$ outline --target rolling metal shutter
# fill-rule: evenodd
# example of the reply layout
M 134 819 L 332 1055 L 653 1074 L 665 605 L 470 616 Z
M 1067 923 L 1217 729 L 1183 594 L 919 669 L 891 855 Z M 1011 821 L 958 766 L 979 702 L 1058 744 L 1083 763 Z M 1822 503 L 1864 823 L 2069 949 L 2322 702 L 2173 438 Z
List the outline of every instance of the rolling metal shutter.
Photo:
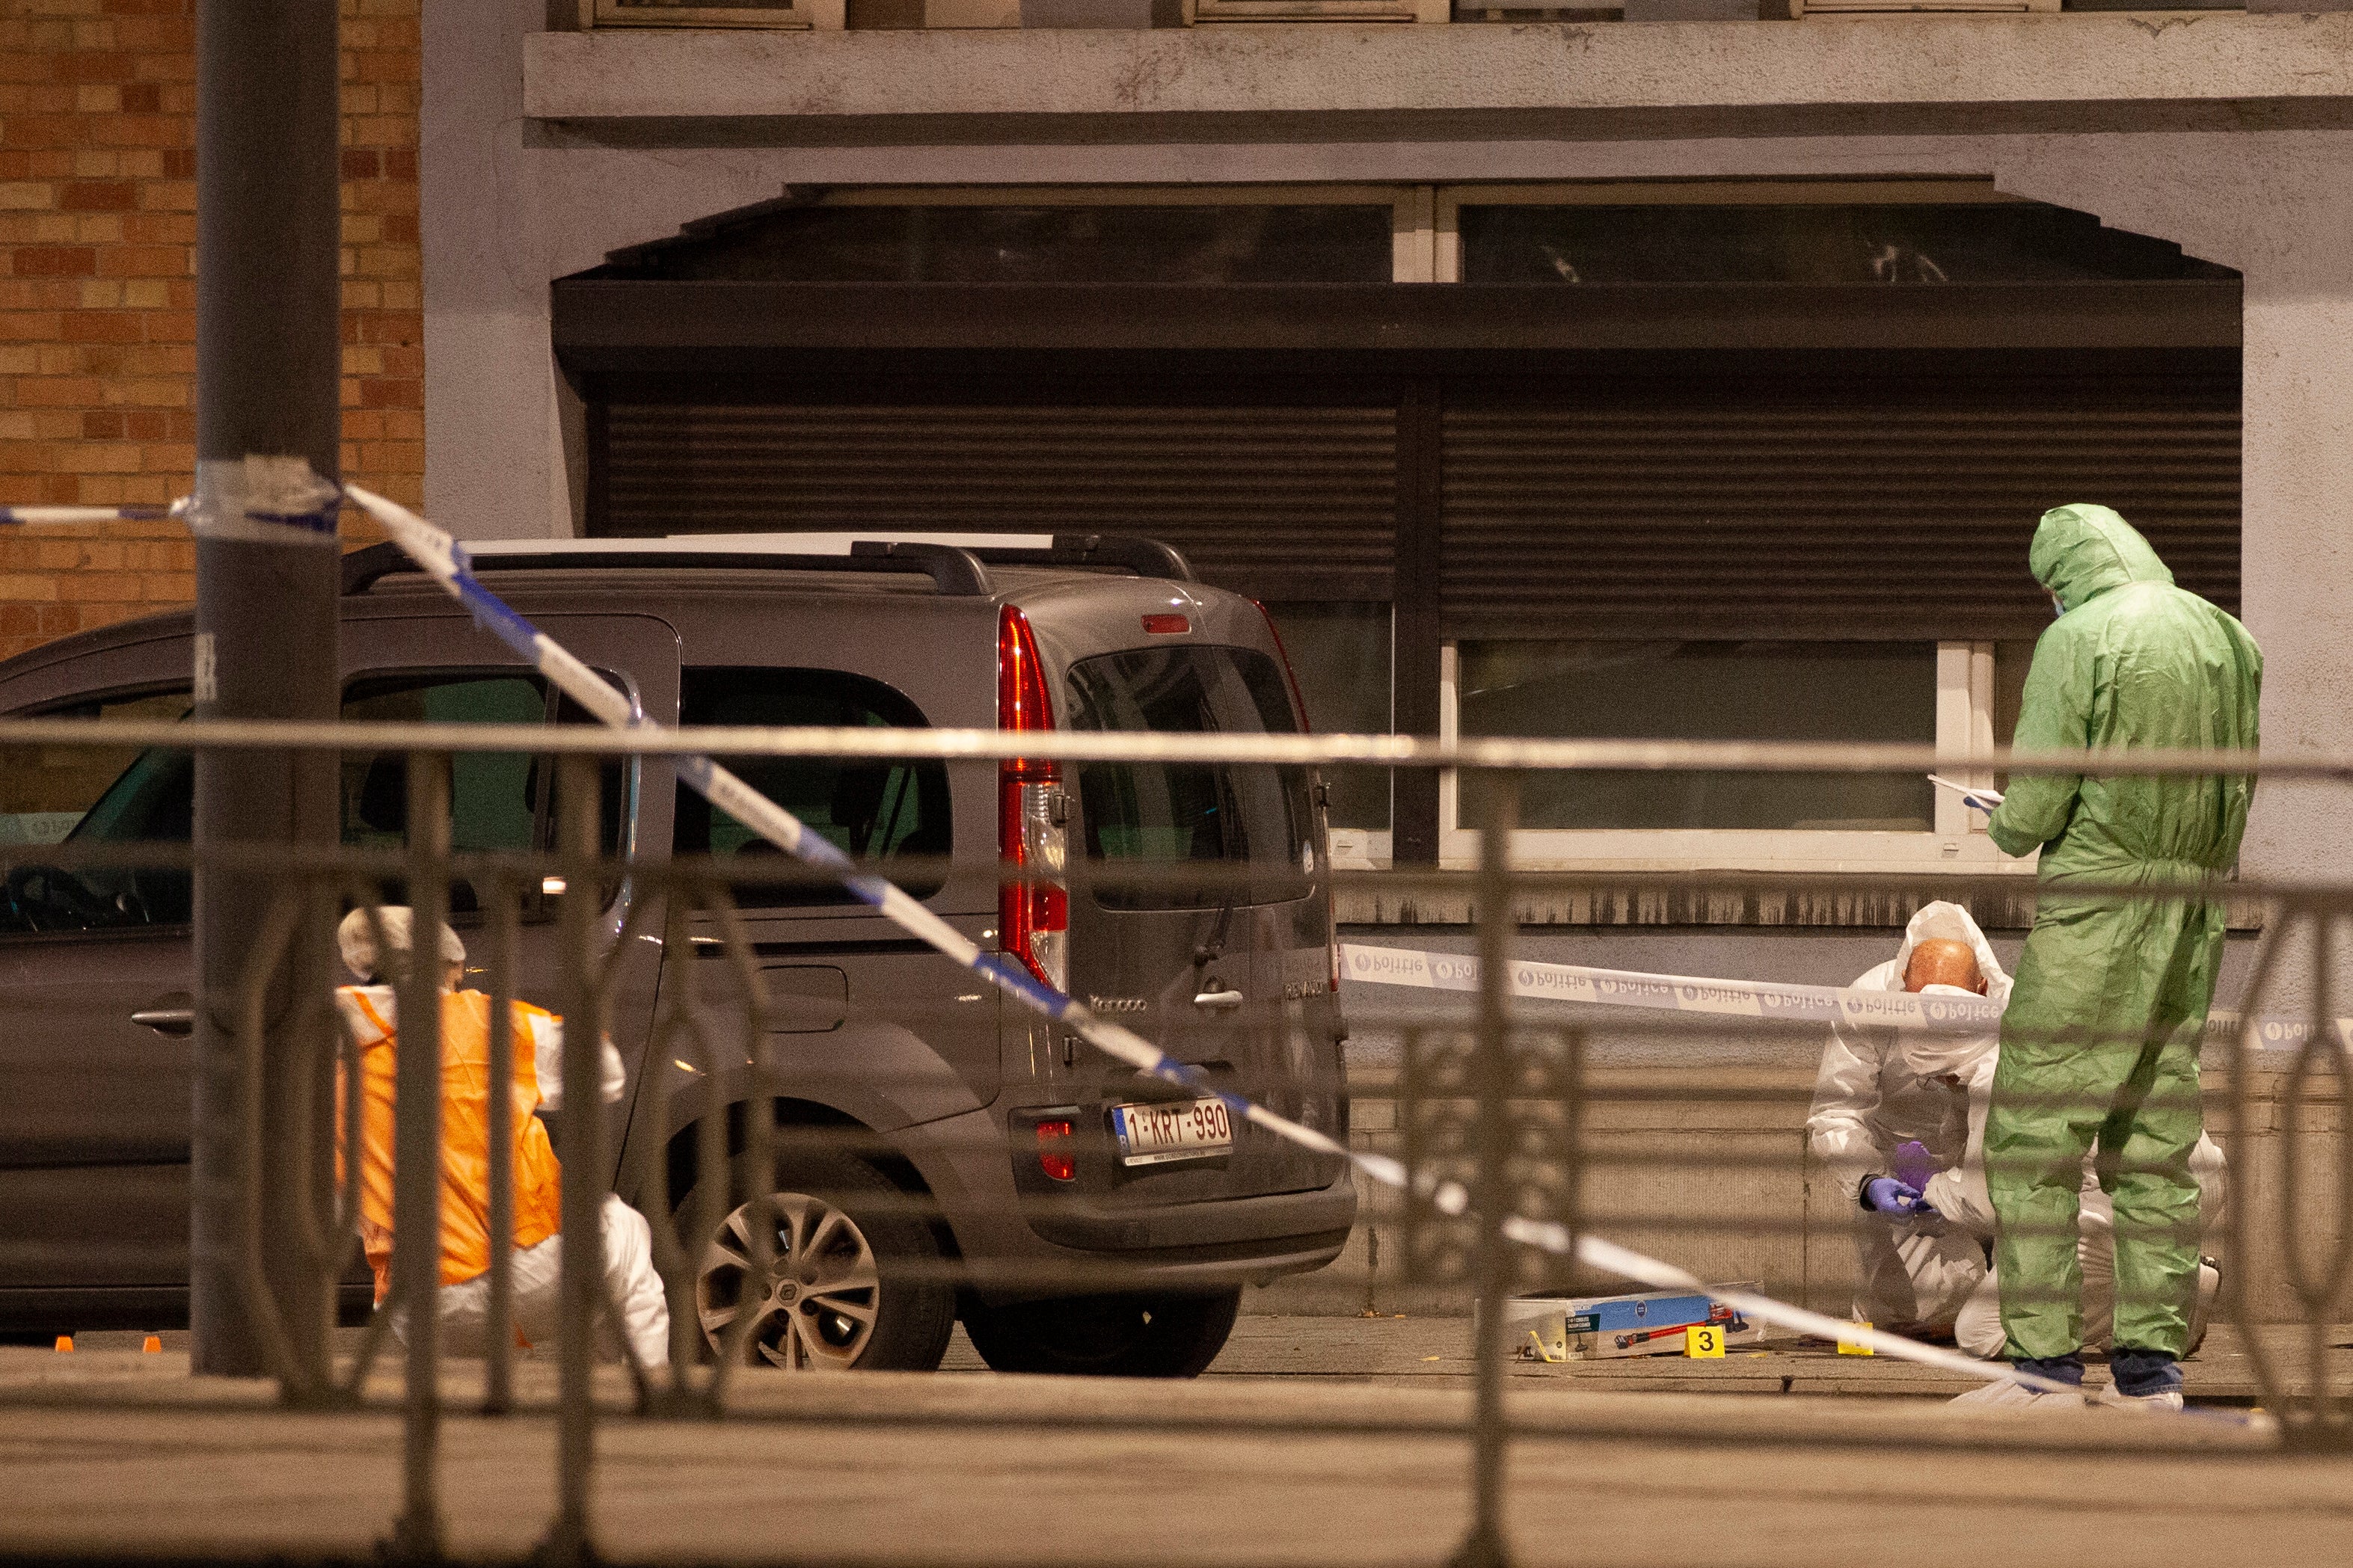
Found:
M 1255 405 L 968 403 L 833 405 L 613 399 L 598 405 L 591 490 L 593 531 L 626 535 L 791 529 L 1130 533 L 1175 542 L 1208 581 L 1263 597 L 1427 600 L 1432 584 L 1396 584 L 1400 439 L 1436 444 L 1439 610 L 1445 636 L 1620 638 L 1990 640 L 2035 636 L 2051 613 L 2024 564 L 2035 518 L 2049 506 L 2079 500 L 2110 504 L 2147 533 L 2183 585 L 2235 612 L 2239 602 L 2239 383 L 2233 353 L 2133 367 L 2053 353 L 1993 369 L 1961 355 L 1756 360 L 1710 355 L 1665 373 L 1618 362 L 1570 381 L 1449 376 L 1438 387 L 1439 417 L 1401 429 L 1395 408 L 1296 402 Z
M 2239 601 L 2240 413 L 2235 354 L 2226 362 L 2134 374 L 2105 370 L 1970 373 L 1957 366 L 1899 374 L 1725 374 L 1508 389 L 1450 397 L 1442 420 L 1442 614 L 1446 635 L 1620 638 L 1987 640 L 2033 635 L 2052 618 L 2049 603 L 2026 572 L 2028 543 L 2041 511 L 2072 500 L 2111 505 L 2147 535 L 2182 585 L 2236 613 Z
M 1182 549 L 1206 580 L 1266 597 L 1388 598 L 1395 542 L 1395 410 L 1388 407 L 1300 406 L 718 405 L 617 401 L 605 405 L 596 532 L 643 536 L 697 531 L 827 530 L 1116 533 L 1160 538 Z

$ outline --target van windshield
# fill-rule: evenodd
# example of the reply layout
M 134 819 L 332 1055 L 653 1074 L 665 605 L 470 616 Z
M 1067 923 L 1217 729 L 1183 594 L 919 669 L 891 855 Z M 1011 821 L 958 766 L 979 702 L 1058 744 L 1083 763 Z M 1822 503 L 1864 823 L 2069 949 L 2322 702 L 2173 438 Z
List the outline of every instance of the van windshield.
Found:
M 1313 868 L 1311 809 L 1304 768 L 1180 763 L 1085 763 L 1076 769 L 1086 855 L 1091 862 L 1200 869 L 1202 876 L 1097 888 L 1098 902 L 1114 909 L 1192 909 L 1282 901 L 1307 895 Z M 1298 729 L 1282 672 L 1268 655 L 1246 648 L 1187 645 L 1108 654 L 1080 661 L 1068 672 L 1071 730 L 1203 733 L 1291 733 Z

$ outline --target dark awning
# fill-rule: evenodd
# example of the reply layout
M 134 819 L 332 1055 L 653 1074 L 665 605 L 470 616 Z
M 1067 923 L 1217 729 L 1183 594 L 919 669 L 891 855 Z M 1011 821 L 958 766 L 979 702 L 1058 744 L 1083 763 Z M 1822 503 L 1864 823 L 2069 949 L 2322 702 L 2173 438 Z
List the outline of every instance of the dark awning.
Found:
M 1334 355 L 1522 355 L 1556 351 L 1846 349 L 1986 350 L 2230 348 L 2241 343 L 2241 285 L 2234 280 L 1891 285 L 1688 284 L 1100 284 L 793 283 L 573 278 L 553 283 L 553 339 L 567 374 L 777 374 L 782 353 L 1045 351 Z

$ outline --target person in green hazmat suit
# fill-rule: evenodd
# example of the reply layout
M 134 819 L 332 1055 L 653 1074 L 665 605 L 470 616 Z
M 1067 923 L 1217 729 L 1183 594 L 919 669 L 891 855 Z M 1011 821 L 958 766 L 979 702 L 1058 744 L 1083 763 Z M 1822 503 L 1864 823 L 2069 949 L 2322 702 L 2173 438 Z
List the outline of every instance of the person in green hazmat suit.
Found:
M 2021 1369 L 2079 1386 L 2083 1379 L 2078 1188 L 2088 1152 L 2113 1203 L 2116 1286 L 2111 1398 L 2177 1409 L 2200 1268 L 2200 1188 L 2189 1162 L 2202 1134 L 2198 1055 L 2225 930 L 2221 901 L 2069 893 L 2070 884 L 2142 885 L 2194 882 L 2230 871 L 2238 855 L 2254 784 L 2249 776 L 2098 777 L 2015 774 L 1988 828 L 1997 847 L 2014 857 L 2040 850 L 2037 910 L 2002 1022 L 1984 1145 L 1993 1209 L 2005 1357 Z M 2144 538 L 2108 507 L 2069 504 L 2044 513 L 2031 544 L 2030 567 L 2060 612 L 2035 646 L 2013 743 L 2021 752 L 2087 747 L 2256 748 L 2262 659 L 2257 644 L 2236 618 L 2180 587 Z M 1967 1397 L 1997 1403 L 2041 1397 L 2005 1382 Z

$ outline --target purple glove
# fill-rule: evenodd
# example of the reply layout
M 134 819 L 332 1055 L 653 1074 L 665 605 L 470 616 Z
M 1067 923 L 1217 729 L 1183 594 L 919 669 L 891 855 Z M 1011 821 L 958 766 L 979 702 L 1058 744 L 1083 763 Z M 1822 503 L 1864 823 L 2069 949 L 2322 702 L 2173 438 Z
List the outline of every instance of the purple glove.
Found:
M 1918 1189 L 1887 1176 L 1874 1176 L 1865 1182 L 1862 1195 L 1862 1205 L 1874 1212 L 1895 1218 L 1908 1218 L 1936 1214 Z
M 1893 1176 L 1903 1184 L 1924 1193 L 1928 1181 L 1939 1169 L 1938 1163 L 1921 1142 L 1912 1141 L 1900 1144 L 1894 1152 L 1892 1169 Z

